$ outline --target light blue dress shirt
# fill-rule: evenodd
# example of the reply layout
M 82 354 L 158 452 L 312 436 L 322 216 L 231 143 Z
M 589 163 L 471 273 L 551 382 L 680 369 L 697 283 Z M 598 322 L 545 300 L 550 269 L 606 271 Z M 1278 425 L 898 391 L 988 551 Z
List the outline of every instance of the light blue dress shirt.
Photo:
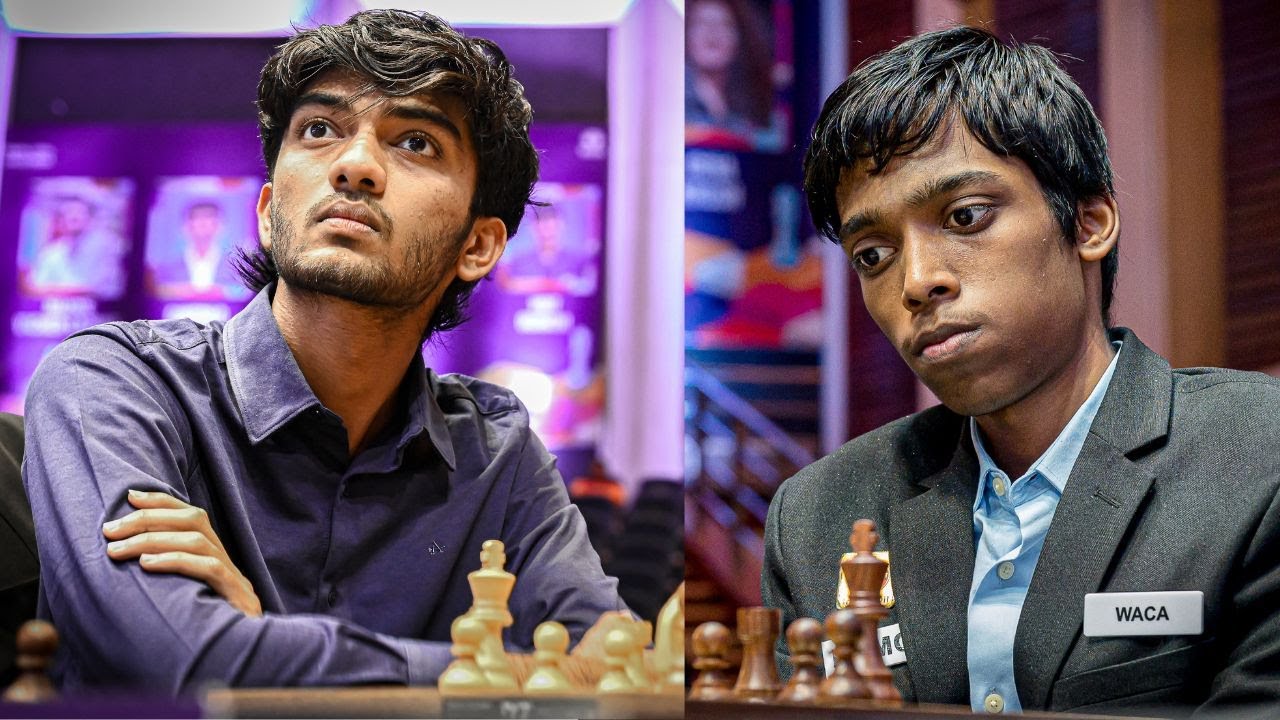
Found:
M 970 680 L 971 709 L 980 712 L 1022 712 L 1015 681 L 1013 650 L 1019 616 L 1046 536 L 1061 495 L 1115 371 L 1118 352 L 1092 392 L 1043 455 L 1021 477 L 1011 482 L 1008 474 L 998 468 L 984 447 L 976 421 L 970 418 L 970 430 L 979 463 L 978 485 L 973 510 L 976 555 L 968 608 L 967 660 Z

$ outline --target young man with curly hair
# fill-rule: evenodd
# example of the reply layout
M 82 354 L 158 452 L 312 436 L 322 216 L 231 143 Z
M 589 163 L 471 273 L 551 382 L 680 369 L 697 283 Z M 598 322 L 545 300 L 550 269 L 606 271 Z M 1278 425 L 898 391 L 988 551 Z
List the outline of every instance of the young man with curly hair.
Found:
M 261 248 L 240 258 L 240 269 L 257 296 L 225 325 L 177 321 L 113 323 L 82 331 L 56 348 L 37 370 L 26 401 L 27 458 L 25 472 L 41 556 L 40 615 L 53 621 L 64 639 L 55 672 L 64 690 L 130 686 L 174 694 L 193 692 L 206 682 L 247 685 L 431 684 L 449 661 L 450 625 L 472 602 L 465 575 L 477 569 L 482 542 L 500 538 L 515 576 L 509 643 L 530 649 L 535 626 L 548 619 L 563 622 L 576 641 L 605 611 L 621 609 L 614 579 L 606 577 L 550 455 L 530 429 L 527 412 L 507 389 L 464 377 L 436 374 L 422 364 L 423 339 L 458 324 L 471 289 L 492 270 L 523 216 L 539 166 L 527 133 L 532 111 L 501 50 L 488 41 L 464 36 L 433 15 L 369 10 L 339 25 L 303 31 L 283 44 L 264 69 L 258 91 L 259 125 L 268 175 L 257 205 Z

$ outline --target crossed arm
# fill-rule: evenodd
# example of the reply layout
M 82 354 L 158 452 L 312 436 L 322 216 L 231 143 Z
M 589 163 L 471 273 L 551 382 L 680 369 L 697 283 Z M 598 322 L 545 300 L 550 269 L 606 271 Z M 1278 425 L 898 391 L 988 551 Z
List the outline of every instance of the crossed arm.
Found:
M 144 571 L 155 573 L 170 573 L 182 575 L 204 582 L 239 611 L 250 617 L 261 617 L 263 613 L 261 604 L 250 582 L 232 562 L 222 543 L 213 530 L 206 512 L 165 493 L 129 490 L 128 501 L 136 510 L 121 518 L 103 524 L 108 556 L 117 561 L 137 560 Z

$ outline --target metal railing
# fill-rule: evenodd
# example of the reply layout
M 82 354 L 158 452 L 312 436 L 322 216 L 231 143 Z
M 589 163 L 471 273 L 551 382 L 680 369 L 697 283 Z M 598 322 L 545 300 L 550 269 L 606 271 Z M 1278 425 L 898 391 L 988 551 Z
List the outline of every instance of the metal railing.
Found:
M 686 403 L 686 432 L 696 453 L 697 464 L 691 463 L 690 475 L 686 480 L 686 553 L 696 554 L 711 576 L 737 606 L 759 605 L 759 581 L 763 557 L 763 534 L 768 505 L 781 482 L 815 459 L 814 453 L 800 444 L 772 421 L 697 363 L 687 363 L 685 373 Z

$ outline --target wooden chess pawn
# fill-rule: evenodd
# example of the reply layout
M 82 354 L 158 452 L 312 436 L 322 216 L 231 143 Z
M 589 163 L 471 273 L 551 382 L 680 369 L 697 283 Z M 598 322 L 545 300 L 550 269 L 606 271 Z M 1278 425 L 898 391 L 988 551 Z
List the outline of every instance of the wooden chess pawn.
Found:
M 776 669 L 774 648 L 780 632 L 781 614 L 777 608 L 751 607 L 737 610 L 738 635 L 743 647 L 743 659 L 734 691 L 735 697 L 750 701 L 764 701 L 773 699 L 782 687 Z
M 821 644 L 823 639 L 822 624 L 811 618 L 799 618 L 791 623 L 787 630 L 786 635 L 794 671 L 790 680 L 776 699 L 779 703 L 811 704 L 816 702 L 820 686 L 824 678 Z
M 879 625 L 888 613 L 880 598 L 881 588 L 889 565 L 872 554 L 879 538 L 874 521 L 861 519 L 854 523 L 850 543 L 855 553 L 853 557 L 844 559 L 841 564 L 842 571 L 848 580 L 851 591 L 851 608 L 859 620 L 862 636 L 855 666 L 865 680 L 873 700 L 899 704 L 903 699 L 893 683 L 892 672 L 885 666 L 880 646 Z
M 852 699 L 871 699 L 871 693 L 855 668 L 853 660 L 861 635 L 860 621 L 851 609 L 840 609 L 828 615 L 825 626 L 828 637 L 833 643 L 834 668 L 831 674 L 821 684 L 819 693 L 818 704 L 837 704 Z
M 479 665 L 476 658 L 480 645 L 486 635 L 486 628 L 483 622 L 467 614 L 455 619 L 451 627 L 451 636 L 452 640 L 451 653 L 455 658 L 446 669 L 438 681 L 438 688 L 441 695 L 482 693 L 491 687 Z
M 698 674 L 687 698 L 691 700 L 722 700 L 732 697 L 734 681 L 730 663 L 727 659 L 732 639 L 730 632 L 723 624 L 716 622 L 707 622 L 699 625 L 692 634 L 691 643 L 694 658 L 693 665 Z
M 41 620 L 31 620 L 21 626 L 16 636 L 16 667 L 21 671 L 16 681 L 8 687 L 3 696 L 4 702 L 23 703 L 38 703 L 54 701 L 58 695 L 47 673 L 58 645 L 58 635 L 52 624 Z
M 596 691 L 601 694 L 613 694 L 635 692 L 635 687 L 628 675 L 626 667 L 628 655 L 631 651 L 635 635 L 630 629 L 620 627 L 609 631 L 605 638 L 604 648 L 606 656 L 607 670 L 596 687 Z
M 534 634 L 534 670 L 524 684 L 524 693 L 531 695 L 566 694 L 573 692 L 574 687 L 563 671 L 563 664 L 567 654 L 569 635 L 565 627 L 558 622 L 548 621 L 539 625 Z

